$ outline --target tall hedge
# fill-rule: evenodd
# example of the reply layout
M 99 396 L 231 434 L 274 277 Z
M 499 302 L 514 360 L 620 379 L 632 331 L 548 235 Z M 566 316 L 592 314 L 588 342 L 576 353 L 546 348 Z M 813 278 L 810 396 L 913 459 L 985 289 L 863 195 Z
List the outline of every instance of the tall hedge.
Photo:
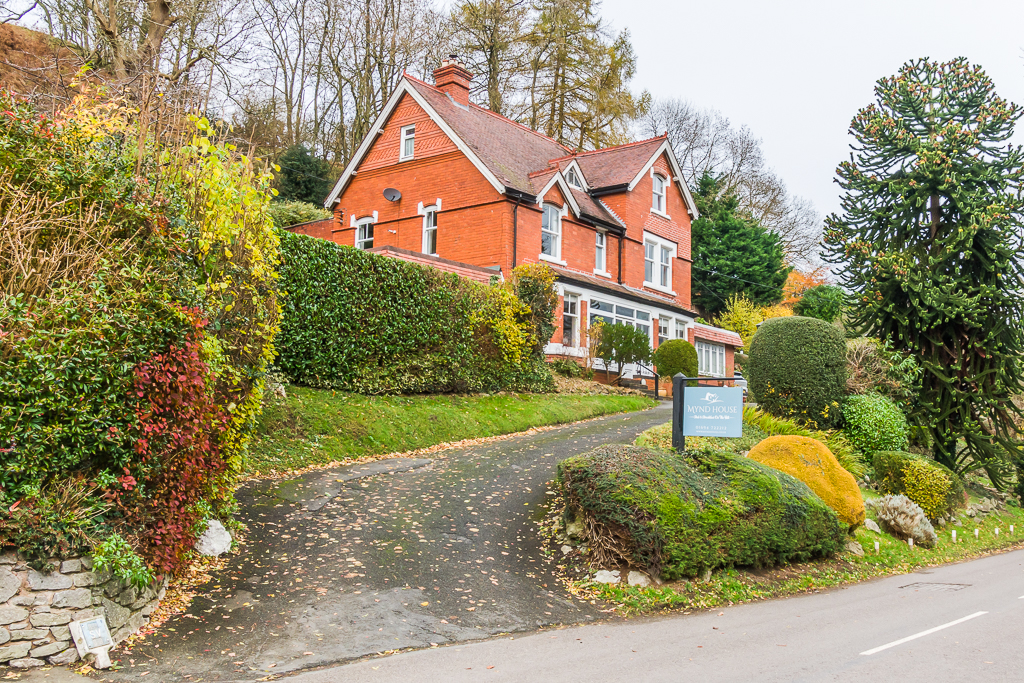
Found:
M 539 357 L 531 309 L 506 286 L 486 286 L 434 269 L 305 236 L 281 231 L 280 284 L 285 293 L 280 336 L 277 341 L 278 365 L 293 381 L 315 387 L 326 387 L 368 394 L 473 392 L 483 390 L 547 390 L 553 379 Z
M 749 388 L 762 408 L 773 415 L 791 418 L 814 428 L 830 428 L 841 423 L 846 375 L 846 344 L 842 333 L 834 326 L 822 320 L 806 317 L 794 316 L 771 319 L 763 323 L 750 344 L 749 362 L 744 366 L 748 373 Z

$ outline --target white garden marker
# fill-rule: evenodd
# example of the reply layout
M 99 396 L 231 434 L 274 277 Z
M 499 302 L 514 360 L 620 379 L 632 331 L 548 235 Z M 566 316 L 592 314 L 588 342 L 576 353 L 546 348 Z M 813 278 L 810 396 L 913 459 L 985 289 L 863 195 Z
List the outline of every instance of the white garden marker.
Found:
M 996 528 L 995 529 L 995 536 L 998 537 L 999 535 L 999 531 L 1000 531 L 998 527 Z
M 914 544 L 913 538 L 909 538 L 908 541 L 908 545 L 911 550 L 913 550 Z
M 977 540 L 979 536 L 979 529 L 975 528 L 974 533 L 974 534 Z
M 1009 531 L 1012 535 L 1014 532 L 1014 525 L 1011 524 L 1009 528 Z
M 952 530 L 952 540 L 955 545 L 957 542 L 957 534 L 956 529 Z
M 880 544 L 878 540 L 874 541 L 874 549 L 876 553 L 877 554 L 878 554 L 880 549 Z

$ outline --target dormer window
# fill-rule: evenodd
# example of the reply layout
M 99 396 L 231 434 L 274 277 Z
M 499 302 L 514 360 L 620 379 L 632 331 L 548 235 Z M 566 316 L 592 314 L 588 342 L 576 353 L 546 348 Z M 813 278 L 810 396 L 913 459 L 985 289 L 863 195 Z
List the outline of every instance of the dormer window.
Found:
M 415 135 L 415 125 L 410 125 L 401 128 L 400 156 L 399 160 L 402 161 L 412 159 L 414 155 Z
M 560 259 L 561 249 L 561 212 L 558 207 L 550 204 L 543 204 L 541 237 L 542 243 L 542 255 L 554 260 Z
M 570 187 L 582 190 L 583 188 L 577 173 L 574 168 L 570 168 L 565 175 L 566 181 Z
M 661 214 L 666 214 L 666 178 L 658 174 L 652 176 L 653 183 L 652 202 L 652 210 Z

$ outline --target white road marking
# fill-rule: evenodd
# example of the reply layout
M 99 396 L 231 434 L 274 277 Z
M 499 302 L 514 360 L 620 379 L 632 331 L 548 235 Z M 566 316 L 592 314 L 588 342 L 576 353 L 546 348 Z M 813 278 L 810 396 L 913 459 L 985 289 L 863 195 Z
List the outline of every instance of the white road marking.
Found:
M 861 653 L 861 655 L 871 655 L 879 652 L 899 645 L 931 634 L 988 613 L 985 611 L 980 611 L 957 620 L 929 629 L 907 637 L 869 650 Z

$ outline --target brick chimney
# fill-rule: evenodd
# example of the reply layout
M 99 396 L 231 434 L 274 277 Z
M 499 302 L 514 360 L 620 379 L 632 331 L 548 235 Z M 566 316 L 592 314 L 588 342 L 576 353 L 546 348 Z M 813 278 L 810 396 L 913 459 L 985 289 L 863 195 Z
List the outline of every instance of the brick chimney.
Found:
M 448 59 L 443 60 L 440 67 L 433 72 L 436 87 L 447 94 L 457 103 L 468 106 L 469 102 L 469 92 L 472 82 L 473 76 L 458 59 L 456 55 L 450 55 Z

